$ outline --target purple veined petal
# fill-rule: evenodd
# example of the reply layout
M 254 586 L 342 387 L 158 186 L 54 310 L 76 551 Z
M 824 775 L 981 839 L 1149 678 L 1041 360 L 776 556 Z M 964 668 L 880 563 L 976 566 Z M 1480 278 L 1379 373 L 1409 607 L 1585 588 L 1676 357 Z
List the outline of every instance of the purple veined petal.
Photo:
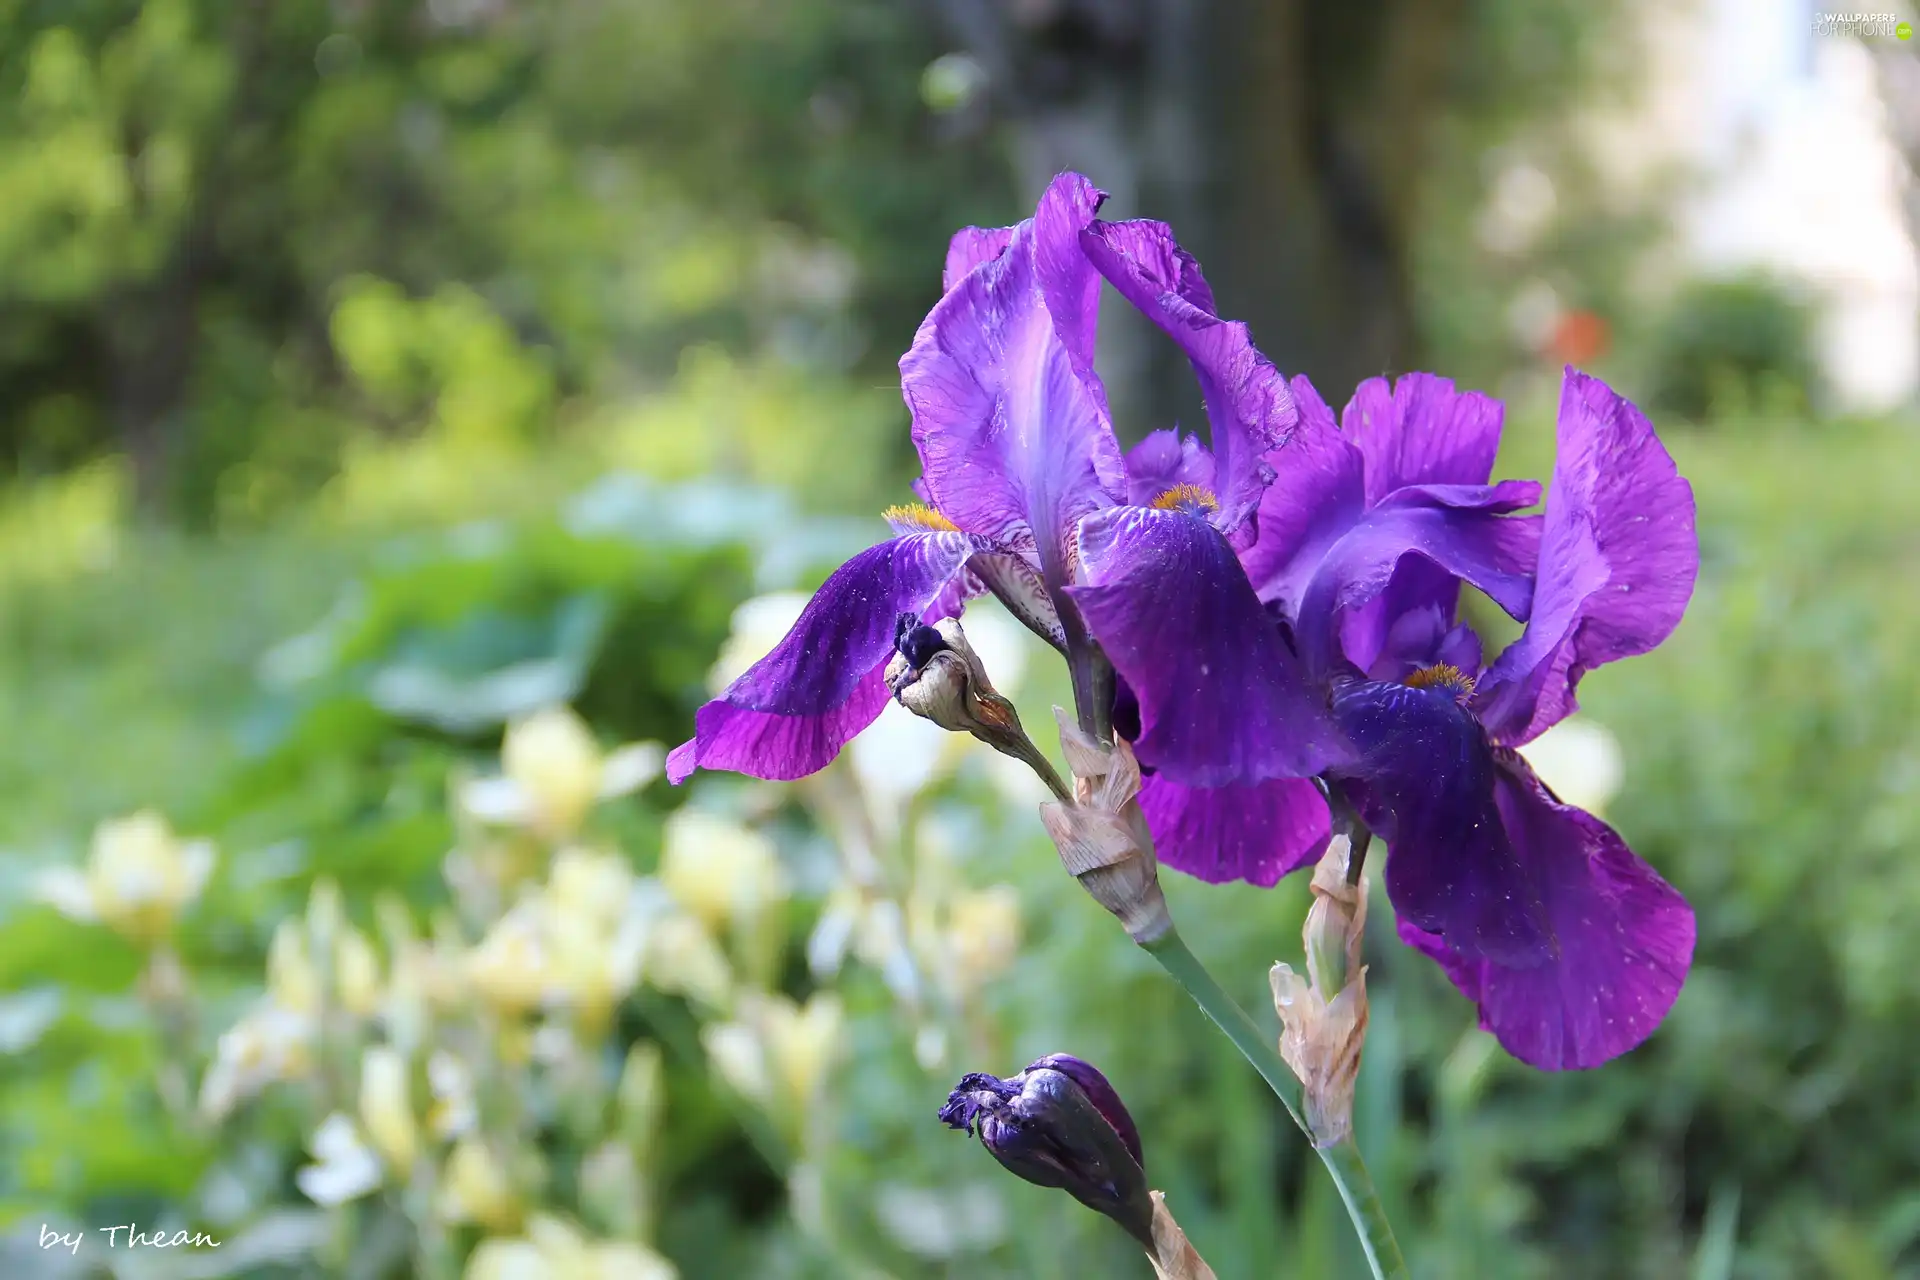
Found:
M 1150 506 L 1156 498 L 1182 485 L 1191 485 L 1213 493 L 1216 487 L 1216 475 L 1213 456 L 1197 438 L 1190 434 L 1183 437 L 1177 430 L 1164 429 L 1151 433 L 1126 453 L 1127 486 L 1126 501 L 1128 505 Z
M 1330 549 L 1315 569 L 1298 606 L 1296 622 L 1302 655 L 1311 671 L 1337 670 L 1342 657 L 1370 666 L 1379 649 L 1357 655 L 1334 652 L 1342 617 L 1362 608 L 1385 591 L 1405 557 L 1427 560 L 1445 575 L 1472 583 L 1517 619 L 1529 616 L 1540 535 L 1540 517 L 1500 514 L 1532 503 L 1538 488 L 1528 481 L 1509 481 L 1493 486 L 1430 486 L 1403 488 L 1371 510 Z
M 1384 656 L 1390 632 L 1409 614 L 1433 611 L 1451 620 L 1457 610 L 1461 579 L 1441 564 L 1422 555 L 1401 556 L 1382 588 L 1362 606 L 1344 609 L 1339 625 L 1341 651 L 1351 664 L 1370 673 Z M 1515 480 L 1492 486 L 1456 484 L 1422 484 L 1405 486 L 1385 496 L 1375 511 L 1401 506 L 1424 505 L 1502 514 L 1537 505 L 1540 490 L 1536 482 Z M 1530 602 L 1530 589 L 1510 591 L 1500 602 L 1509 608 L 1514 601 Z M 1528 563 L 1523 570 L 1530 575 L 1534 566 Z M 1508 568 L 1520 567 L 1509 558 Z M 1461 670 L 1478 671 L 1478 664 Z
M 1481 1023 L 1518 1059 L 1544 1071 L 1595 1067 L 1641 1044 L 1666 1017 L 1686 980 L 1695 945 L 1695 918 L 1685 899 L 1601 820 L 1554 797 L 1516 753 L 1502 751 L 1497 763 L 1497 804 L 1517 852 L 1541 892 L 1558 944 L 1558 954 L 1547 964 L 1520 970 L 1460 957 L 1441 939 L 1402 927 L 1402 937 L 1439 961 L 1457 986 L 1480 1006 Z
M 1133 748 L 1142 762 L 1169 779 L 1191 787 L 1314 775 L 1339 756 L 1341 744 L 1322 693 L 1307 684 L 1299 665 L 1251 588 L 1224 537 L 1206 521 L 1184 512 L 1127 507 L 1107 510 L 1082 521 L 1079 545 L 1085 584 L 1068 588 L 1094 637 L 1139 701 L 1141 732 Z
M 1427 373 L 1407 373 L 1388 386 L 1386 378 L 1369 379 L 1358 387 L 1342 416 L 1344 431 L 1365 456 L 1367 502 L 1374 505 L 1394 490 L 1410 485 L 1485 485 L 1491 475 L 1501 435 L 1504 410 L 1500 402 L 1477 392 L 1459 392 L 1450 380 Z
M 966 227 L 955 233 L 951 238 L 943 270 L 942 293 L 949 291 L 978 265 L 998 257 L 1011 240 L 1017 227 L 992 228 Z
M 1232 535 L 1257 508 L 1276 467 L 1262 455 L 1286 443 L 1299 419 L 1287 381 L 1254 346 L 1246 324 L 1221 320 L 1197 262 L 1180 247 L 1164 222 L 1140 221 L 1092 224 L 1081 236 L 1088 258 L 1127 300 L 1169 335 L 1188 357 L 1201 386 L 1212 433 L 1211 443 L 1218 481 L 1215 491 L 1220 507 L 1213 521 L 1225 532 Z
M 957 531 L 901 535 L 856 555 L 830 575 L 777 646 L 696 713 L 696 735 L 670 753 L 666 767 L 670 781 L 679 785 L 698 767 L 739 772 L 782 781 L 804 776 L 826 766 L 844 744 L 878 716 L 888 696 L 880 674 L 893 651 L 897 616 L 904 611 L 939 617 L 958 606 L 949 589 L 961 577 L 978 541 Z
M 1103 195 L 1078 175 L 1063 174 L 1050 186 L 1033 218 L 1017 226 L 1002 253 L 972 269 L 934 306 L 901 362 L 902 384 L 929 501 L 959 527 L 1004 546 L 1033 546 L 1043 578 L 1050 584 L 1065 582 L 1065 537 L 1079 517 L 1119 501 L 1125 491 L 1124 463 L 1091 362 L 1100 278 L 1079 248 L 1078 231 L 1091 221 Z
M 1189 788 L 1156 774 L 1145 777 L 1139 799 L 1160 863 L 1210 883 L 1243 881 L 1265 889 L 1296 869 L 1316 862 L 1324 853 L 1330 836 L 1330 814 L 1319 790 L 1309 779 L 1287 778 L 1214 788 Z
M 1056 608 L 1037 570 L 1021 555 L 1012 551 L 985 549 L 975 553 L 969 563 L 970 573 L 978 579 L 980 589 L 996 596 L 1012 616 L 1063 654 L 1067 653 L 1067 639 Z
M 1546 506 L 1532 614 L 1525 632 L 1494 661 L 1481 683 L 1479 713 L 1496 739 L 1511 746 L 1527 742 L 1577 708 L 1576 687 L 1584 673 L 1602 664 L 1653 649 L 1677 627 L 1693 591 L 1699 563 L 1693 494 L 1645 415 L 1602 382 L 1567 367 L 1559 411 L 1556 467 Z
M 1353 761 L 1333 771 L 1369 827 L 1389 843 L 1385 883 L 1397 915 L 1424 930 L 1442 936 L 1453 950 L 1466 957 L 1493 959 L 1516 968 L 1544 964 L 1551 959 L 1555 945 L 1541 902 L 1503 827 L 1494 794 L 1494 756 L 1482 730 L 1450 688 L 1354 681 L 1335 692 L 1334 711 L 1355 752 Z
M 1365 510 L 1363 459 L 1358 449 L 1342 435 L 1329 408 L 1304 376 L 1296 376 L 1291 388 L 1299 413 L 1299 424 L 1288 446 L 1270 456 L 1278 473 L 1261 500 L 1256 543 L 1240 552 L 1242 564 L 1260 599 L 1277 605 L 1288 619 L 1297 618 L 1300 601 L 1315 571 L 1330 548 L 1359 521 Z

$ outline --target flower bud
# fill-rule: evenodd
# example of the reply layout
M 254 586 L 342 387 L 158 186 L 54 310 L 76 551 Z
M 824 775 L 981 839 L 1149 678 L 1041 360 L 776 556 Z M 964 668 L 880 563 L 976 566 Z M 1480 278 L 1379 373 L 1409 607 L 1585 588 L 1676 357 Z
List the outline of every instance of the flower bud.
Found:
M 1117 738 L 1111 747 L 1083 733 L 1064 710 L 1056 707 L 1063 749 L 1075 780 L 1074 800 L 1044 803 L 1040 816 L 1067 869 L 1100 904 L 1118 917 L 1136 942 L 1145 945 L 1160 939 L 1171 927 L 1171 919 L 1159 883 L 1151 836 L 1136 799 L 1142 782 L 1139 767 L 1126 742 Z
M 1364 968 L 1360 964 L 1367 895 L 1364 877 L 1348 883 L 1347 872 L 1351 846 L 1348 834 L 1335 834 L 1312 879 L 1313 902 L 1303 930 L 1308 972 L 1304 979 L 1285 964 L 1274 965 L 1269 981 L 1282 1026 L 1279 1052 L 1302 1084 L 1307 1122 L 1317 1147 L 1331 1146 L 1350 1136 L 1353 1096 L 1368 1019 Z
M 1034 1185 L 1062 1188 L 1083 1204 L 1112 1218 L 1150 1250 L 1153 1246 L 1153 1210 L 1141 1161 L 1137 1131 L 1112 1087 L 1096 1069 L 1071 1055 L 1049 1055 L 1008 1080 L 977 1072 L 964 1076 L 938 1115 L 949 1127 L 974 1134 L 1005 1168 Z
M 895 700 L 912 712 L 951 732 L 965 732 L 989 746 L 1032 767 L 1056 794 L 1065 797 L 1066 790 L 1058 775 L 1026 735 L 1013 704 L 994 689 L 981 662 L 956 619 L 947 618 L 928 626 L 912 613 L 900 613 L 896 623 L 896 652 L 885 668 L 884 679 Z

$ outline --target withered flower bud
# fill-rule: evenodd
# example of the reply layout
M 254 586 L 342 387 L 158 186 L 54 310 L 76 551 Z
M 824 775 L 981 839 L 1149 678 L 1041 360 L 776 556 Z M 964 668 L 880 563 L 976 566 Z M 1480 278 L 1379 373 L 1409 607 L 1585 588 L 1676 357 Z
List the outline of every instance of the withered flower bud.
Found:
M 912 613 L 904 612 L 897 617 L 895 652 L 884 670 L 884 680 L 893 698 L 909 711 L 949 731 L 967 733 L 996 750 L 1029 764 L 1056 795 L 1067 795 L 1063 781 L 1023 731 L 1015 706 L 995 689 L 957 619 L 947 618 L 929 626 Z
M 1115 1220 L 1149 1250 L 1153 1250 L 1154 1207 L 1147 1188 L 1137 1131 L 1114 1090 L 1097 1070 L 1078 1058 L 1056 1054 L 1038 1060 L 1009 1080 L 978 1072 L 965 1075 L 938 1115 L 949 1127 L 974 1134 L 1006 1169 L 1035 1185 L 1062 1188 L 1083 1204 Z
M 1345 833 L 1334 836 L 1312 879 L 1313 902 L 1303 930 L 1308 972 L 1304 979 L 1284 963 L 1273 966 L 1269 979 L 1282 1027 L 1279 1052 L 1302 1083 L 1306 1118 L 1316 1146 L 1331 1146 L 1350 1136 L 1353 1096 L 1368 1019 L 1364 968 L 1360 963 L 1367 897 L 1365 878 L 1348 881 L 1347 871 L 1352 842 Z
M 1145 945 L 1163 937 L 1171 928 L 1171 920 L 1159 882 L 1151 835 L 1136 799 L 1141 786 L 1141 771 L 1126 741 L 1118 739 L 1110 746 L 1083 733 L 1063 709 L 1055 708 L 1063 750 L 1075 780 L 1074 800 L 1043 804 L 1041 818 L 1066 867 L 1097 902 L 1118 917 L 1136 942 Z

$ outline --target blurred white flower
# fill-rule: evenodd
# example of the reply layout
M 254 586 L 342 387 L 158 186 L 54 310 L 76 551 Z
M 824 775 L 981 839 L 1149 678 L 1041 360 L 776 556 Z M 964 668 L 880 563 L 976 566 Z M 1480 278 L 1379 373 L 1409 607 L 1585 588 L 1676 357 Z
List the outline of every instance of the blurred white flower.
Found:
M 715 933 L 721 933 L 730 922 L 756 919 L 769 907 L 787 898 L 788 880 L 772 841 L 763 834 L 728 819 L 698 809 L 682 808 L 669 817 L 665 825 L 659 878 L 678 903 Z
M 467 977 L 476 992 L 497 1010 L 509 1015 L 531 1011 L 543 1001 L 551 981 L 549 951 L 543 917 L 544 905 L 536 898 L 529 898 L 517 904 L 496 922 L 466 958 Z
M 704 1026 L 701 1039 L 716 1073 L 738 1093 L 783 1116 L 815 1099 L 838 1048 L 845 1017 L 838 997 L 831 992 L 815 992 L 802 1007 L 783 995 L 752 992 L 742 995 L 735 1020 Z
M 718 694 L 775 647 L 796 621 L 810 599 L 804 592 L 783 591 L 765 594 L 743 602 L 733 613 L 728 636 L 709 675 L 709 691 Z
M 301 1015 L 317 1015 L 321 1002 L 321 975 L 305 923 L 300 917 L 285 917 L 276 925 L 269 947 L 267 962 L 267 986 L 270 999 L 281 1008 Z
M 858 734 L 848 746 L 850 764 L 872 806 L 874 818 L 890 831 L 897 824 L 899 806 L 957 763 L 970 737 L 949 732 L 889 699 L 874 722 Z
M 66 867 L 48 869 L 37 878 L 38 895 L 74 920 L 102 923 L 135 943 L 153 944 L 169 933 L 182 910 L 199 895 L 213 867 L 214 849 L 206 840 L 179 840 L 163 816 L 151 810 L 98 824 L 84 870 Z
M 762 1106 L 770 1105 L 773 1100 L 773 1081 L 765 1046 L 754 1028 L 742 1023 L 712 1023 L 701 1028 L 701 1041 L 716 1074 L 738 1094 Z
M 677 912 L 655 918 L 649 931 L 642 971 L 647 983 L 664 992 L 686 995 L 712 1008 L 724 1008 L 730 1000 L 733 978 L 726 957 L 702 925 L 695 918 Z
M 295 1179 L 298 1189 L 315 1203 L 324 1207 L 333 1207 L 369 1194 L 381 1185 L 383 1177 L 380 1159 L 362 1140 L 352 1121 L 343 1114 L 336 1112 L 327 1117 L 315 1132 L 308 1147 L 316 1162 L 297 1170 Z
M 1032 649 L 1033 635 L 993 600 L 983 600 L 970 606 L 962 620 L 967 639 L 977 655 L 994 687 L 1004 696 L 1013 697 L 1022 684 Z
M 509 724 L 502 746 L 502 775 L 468 781 L 459 793 L 463 809 L 481 821 L 527 827 L 549 838 L 561 838 L 576 830 L 594 804 L 634 792 L 661 774 L 665 752 L 657 743 L 630 743 L 604 755 L 587 726 L 572 709 L 556 705 Z
M 1566 803 L 1600 816 L 1618 791 L 1625 775 L 1621 747 L 1613 734 L 1599 723 L 1577 715 L 1555 724 L 1540 736 L 1518 749 L 1544 783 Z

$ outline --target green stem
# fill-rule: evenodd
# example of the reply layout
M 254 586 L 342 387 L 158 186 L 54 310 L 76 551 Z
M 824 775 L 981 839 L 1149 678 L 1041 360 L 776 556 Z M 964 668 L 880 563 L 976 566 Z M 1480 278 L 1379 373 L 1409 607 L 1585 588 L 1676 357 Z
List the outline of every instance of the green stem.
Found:
M 1264 1034 L 1223 989 L 1175 931 L 1171 929 L 1160 938 L 1143 945 L 1226 1035 L 1263 1077 L 1322 1160 L 1334 1181 L 1364 1250 L 1375 1280 L 1407 1280 L 1409 1273 L 1374 1185 L 1350 1137 L 1328 1147 L 1319 1146 L 1301 1111 L 1301 1084 L 1279 1056 L 1276 1043 Z

